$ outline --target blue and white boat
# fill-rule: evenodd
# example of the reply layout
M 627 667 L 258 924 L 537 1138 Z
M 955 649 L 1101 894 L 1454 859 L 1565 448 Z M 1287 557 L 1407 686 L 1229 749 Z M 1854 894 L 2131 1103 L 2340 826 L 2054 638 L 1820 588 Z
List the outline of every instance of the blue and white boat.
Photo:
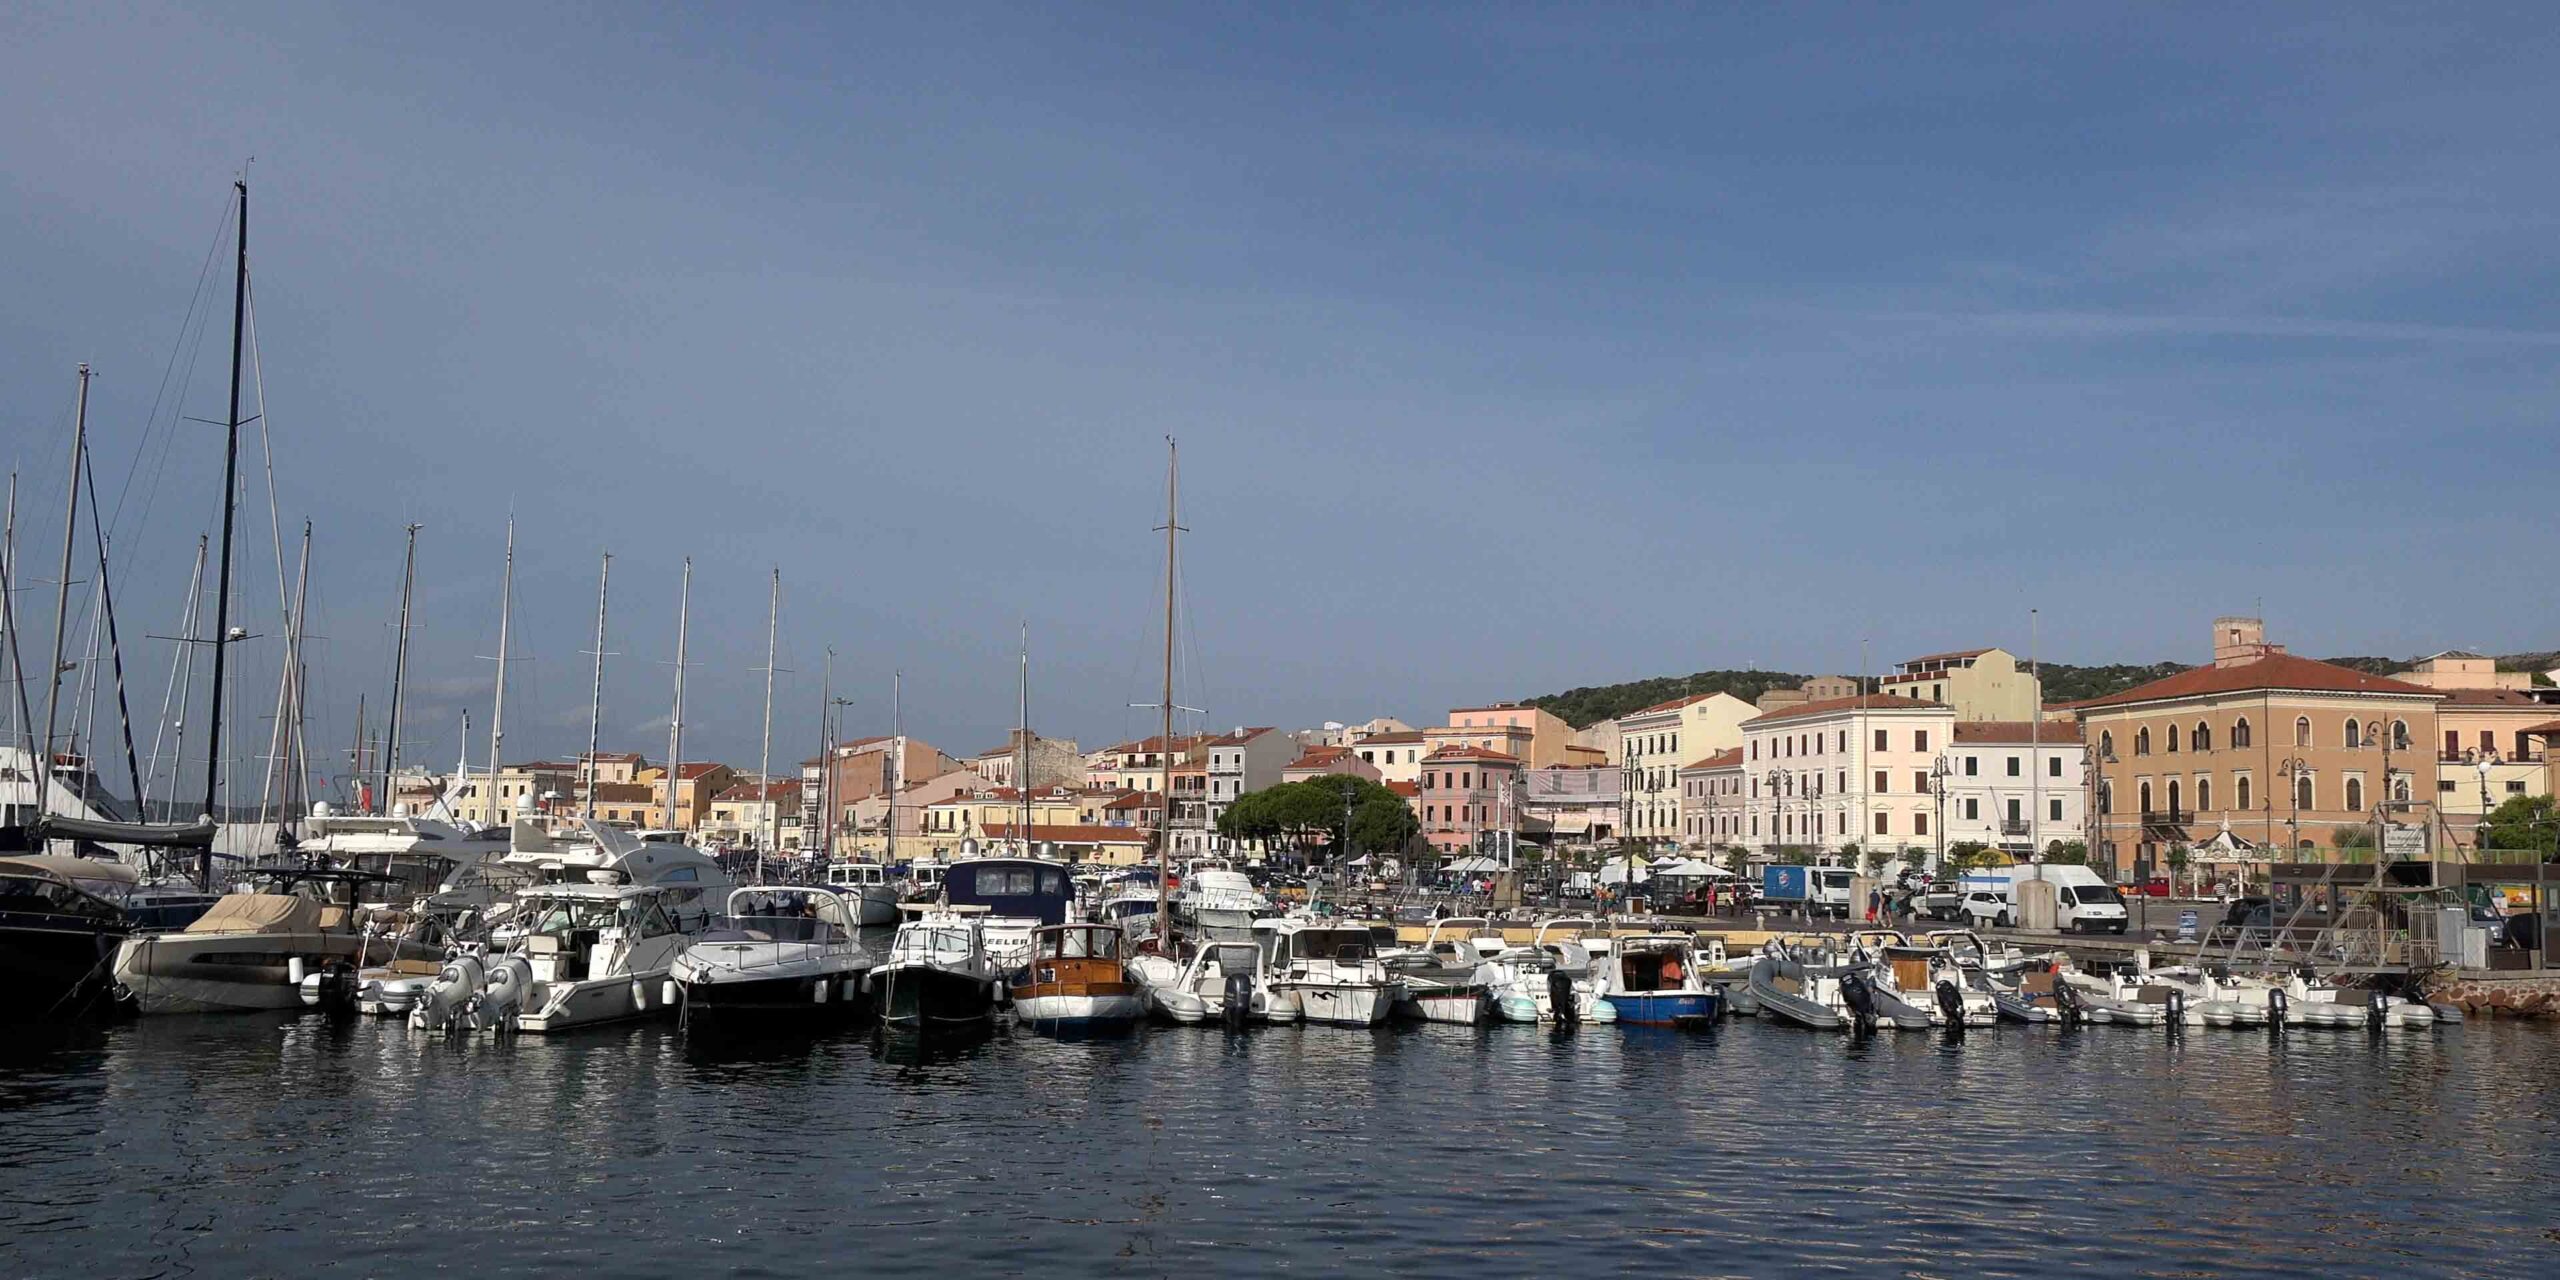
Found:
M 1673 933 L 1617 938 L 1606 961 L 1607 971 L 1600 998 L 1611 1007 L 1617 1022 L 1641 1026 L 1705 1027 L 1722 1015 L 1724 997 L 1720 989 L 1708 983 L 1689 937 Z
M 943 870 L 939 910 L 957 914 L 983 916 L 980 922 L 986 954 L 1008 975 L 1026 966 L 1032 958 L 1032 933 L 1039 928 L 1066 924 L 1075 897 L 1067 868 L 1061 863 L 1028 856 L 976 856 L 956 861 Z

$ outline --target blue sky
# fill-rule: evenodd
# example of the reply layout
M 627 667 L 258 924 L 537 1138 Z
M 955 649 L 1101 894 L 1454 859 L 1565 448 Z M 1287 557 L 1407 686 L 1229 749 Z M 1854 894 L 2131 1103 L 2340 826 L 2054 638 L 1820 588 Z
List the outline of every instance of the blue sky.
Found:
M 0 443 L 22 476 L 21 542 L 52 553 L 74 362 L 100 367 L 92 414 L 106 486 L 121 494 L 174 348 L 184 414 L 220 416 L 223 314 L 199 349 L 178 331 L 240 159 L 251 167 L 261 355 L 284 521 L 314 520 L 315 742 L 345 742 L 356 695 L 386 696 L 401 525 L 423 529 L 410 756 L 450 760 L 462 707 L 485 722 L 502 525 L 512 508 L 522 539 L 511 757 L 572 749 L 583 738 L 596 554 L 617 555 L 608 737 L 661 754 L 679 557 L 696 560 L 688 754 L 755 757 L 767 568 L 785 574 L 781 759 L 812 746 L 825 649 L 865 731 L 884 723 L 890 669 L 906 670 L 910 727 L 957 751 L 989 746 L 1011 721 L 1017 625 L 1032 628 L 1037 723 L 1093 743 L 1143 729 L 1154 680 L 1163 436 L 1184 442 L 1188 702 L 1218 725 L 1367 718 L 1713 665 L 1835 670 L 1975 642 L 2024 648 L 2034 606 L 2048 656 L 2075 661 L 2198 659 L 2212 614 L 2264 607 L 2276 637 L 2307 653 L 2549 648 L 2560 376 L 2555 34 L 2546 10 L 2022 8 L 1687 13 L 1525 8 L 573 7 L 368 11 L 235 5 L 192 12 L 35 4 L 0 14 Z M 212 523 L 216 439 L 187 423 L 116 519 L 127 631 L 173 629 L 194 534 Z M 275 569 L 260 480 L 239 569 L 253 630 L 275 631 Z M 169 649 L 143 642 L 137 699 L 156 708 Z M 246 649 L 256 704 L 272 696 L 273 640 Z

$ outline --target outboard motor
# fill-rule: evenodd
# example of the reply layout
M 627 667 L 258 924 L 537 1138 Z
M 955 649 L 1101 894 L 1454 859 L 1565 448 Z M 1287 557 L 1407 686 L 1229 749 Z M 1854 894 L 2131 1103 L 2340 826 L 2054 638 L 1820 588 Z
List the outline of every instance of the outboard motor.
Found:
M 1578 993 L 1569 974 L 1561 970 L 1550 970 L 1546 976 L 1547 990 L 1554 1019 L 1560 1027 L 1573 1027 L 1579 1024 Z
M 1841 978 L 1840 987 L 1843 1001 L 1851 1014 L 1853 1034 L 1861 1037 L 1872 1034 L 1877 1025 L 1875 997 L 1865 973 L 1853 972 Z
M 486 985 L 470 1003 L 469 1024 L 474 1030 L 492 1030 L 503 1034 L 515 1030 L 515 1018 L 525 1005 L 532 977 L 530 966 L 520 957 L 510 956 L 491 968 Z
M 2167 994 L 2166 1006 L 2168 1030 L 2174 1035 L 2182 1031 L 2186 1024 L 2186 997 L 2184 991 L 2173 988 Z
M 2271 989 L 2268 994 L 2268 1025 L 2271 1032 L 2280 1034 L 2284 1029 L 2289 1018 L 2290 995 L 2287 990 L 2279 986 Z
M 459 1015 L 463 1007 L 481 989 L 486 973 L 479 955 L 466 952 L 448 960 L 411 1009 L 411 1026 L 421 1029 L 449 1029 L 459 1025 Z
M 1253 992 L 1252 975 L 1242 972 L 1230 972 L 1224 976 L 1222 1015 L 1223 1022 L 1229 1029 L 1239 1029 L 1245 1026 L 1248 1020 Z
M 357 970 L 345 961 L 330 961 L 320 972 L 304 976 L 300 982 L 300 996 L 305 1005 L 317 1008 L 332 1016 L 350 1015 L 356 1011 L 359 985 Z
M 2370 1034 L 2379 1035 L 2386 1027 L 2389 1007 L 2389 995 L 2379 987 L 2366 991 L 2367 1027 Z
M 1949 1031 L 1954 1037 L 1961 1038 L 1965 1026 L 1964 1005 L 1961 993 L 1952 979 L 1941 979 L 1935 984 L 1934 991 L 1937 1005 Z
M 2067 1027 L 2079 1024 L 2085 1017 L 2079 994 L 2069 982 L 2062 980 L 2057 972 L 2052 990 L 2056 1011 L 2061 1023 Z

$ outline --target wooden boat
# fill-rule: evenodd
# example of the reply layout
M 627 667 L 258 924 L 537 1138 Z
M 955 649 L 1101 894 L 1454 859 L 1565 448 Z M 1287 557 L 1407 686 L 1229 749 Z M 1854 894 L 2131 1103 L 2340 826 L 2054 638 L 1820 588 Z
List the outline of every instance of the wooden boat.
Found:
M 1046 926 L 1032 931 L 1029 962 L 1011 981 L 1011 994 L 1017 1018 L 1037 1031 L 1103 1030 L 1133 1026 L 1147 1011 L 1144 995 L 1123 961 L 1123 935 L 1117 927 L 1103 924 L 1077 923 Z

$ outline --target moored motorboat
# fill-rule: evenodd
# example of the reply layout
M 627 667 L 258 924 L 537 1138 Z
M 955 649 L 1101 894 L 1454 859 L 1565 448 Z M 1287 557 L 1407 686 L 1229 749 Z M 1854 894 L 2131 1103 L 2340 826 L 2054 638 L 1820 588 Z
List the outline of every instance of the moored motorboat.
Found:
M 380 879 L 365 873 L 327 868 L 276 868 L 257 873 L 245 888 L 228 894 L 182 931 L 130 937 L 119 946 L 114 974 L 146 1014 L 239 1012 L 298 1008 L 310 1003 L 301 987 L 306 978 L 326 980 L 326 994 L 318 1003 L 354 1008 L 357 971 L 373 961 L 396 958 L 397 941 L 376 936 L 362 925 L 355 905 L 363 887 Z
M 960 1030 L 990 1026 L 1005 985 L 1003 974 L 987 953 L 978 917 L 944 912 L 923 912 L 900 926 L 887 955 L 870 973 L 869 988 L 874 1007 L 883 1025 L 909 1031 Z
M 1016 1018 L 1035 1030 L 1047 1032 L 1118 1029 L 1133 1025 L 1146 1014 L 1146 998 L 1123 962 L 1124 937 L 1115 925 L 1073 923 L 1040 927 L 1031 935 L 1031 956 L 1024 970 L 1013 978 L 1010 994 Z
M 73 1020 L 117 1008 L 112 962 L 131 931 L 127 917 L 111 896 L 135 881 L 131 870 L 111 861 L 60 855 L 0 856 L 0 1022 Z
M 1403 995 L 1394 1012 L 1425 1021 L 1475 1026 L 1485 1021 L 1491 1010 L 1492 990 L 1502 975 L 1489 966 L 1490 955 L 1507 948 L 1498 944 L 1487 950 L 1488 921 L 1480 917 L 1451 917 L 1434 921 L 1420 946 L 1379 951 L 1379 959 L 1387 971 L 1403 983 Z
M 1180 958 L 1150 953 L 1132 957 L 1127 967 L 1141 985 L 1150 1008 L 1159 1016 L 1180 1024 L 1220 1023 L 1236 1026 L 1297 1020 L 1297 1006 L 1276 997 L 1264 949 L 1254 941 L 1207 941 Z
M 678 997 L 680 1017 L 689 1036 L 726 1027 L 780 1028 L 839 1024 L 857 1018 L 872 961 L 856 938 L 863 900 L 860 887 L 820 886 L 751 886 L 731 890 L 723 917 L 683 947 L 670 966 L 669 979 Z
M 1702 1028 L 1713 1024 L 1723 1011 L 1723 995 L 1698 974 L 1692 940 L 1686 935 L 1664 933 L 1615 938 L 1602 997 L 1622 1024 Z
M 827 885 L 848 895 L 857 905 L 857 925 L 864 928 L 894 926 L 899 920 L 904 888 L 888 866 L 878 863 L 839 861 L 827 866 L 825 876 Z
M 1373 940 L 1365 928 L 1295 917 L 1256 920 L 1252 928 L 1272 974 L 1270 985 L 1275 1005 L 1294 1009 L 1297 1020 L 1309 1024 L 1366 1027 L 1384 1023 L 1401 995 L 1404 986 L 1378 961 Z

